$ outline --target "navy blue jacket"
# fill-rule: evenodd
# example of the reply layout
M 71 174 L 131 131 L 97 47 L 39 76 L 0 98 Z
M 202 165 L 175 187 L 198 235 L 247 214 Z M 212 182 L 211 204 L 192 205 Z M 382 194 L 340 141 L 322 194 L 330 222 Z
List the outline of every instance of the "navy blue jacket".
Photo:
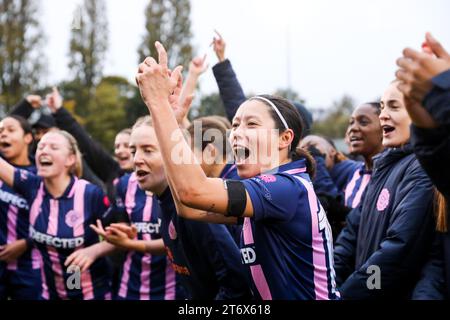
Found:
M 435 129 L 424 129 L 412 126 L 411 130 L 412 136 L 412 142 L 416 156 L 438 190 L 445 196 L 448 207 L 450 202 L 450 171 L 449 167 L 450 161 L 450 69 L 436 77 L 432 80 L 434 87 L 424 99 L 423 104 L 427 110 L 438 123 L 439 127 Z M 413 299 L 450 299 L 450 232 L 446 233 L 438 233 L 428 262 L 424 268 L 422 273 L 422 277 L 414 292 Z M 450 221 L 449 216 L 446 221 Z
M 224 104 L 226 113 L 229 120 L 232 121 L 235 114 L 240 105 L 246 100 L 246 97 L 229 60 L 227 59 L 217 64 L 212 68 L 216 81 L 218 85 L 221 99 Z
M 374 168 L 372 177 L 360 206 L 352 210 L 347 217 L 347 225 L 338 238 L 334 252 L 337 283 L 343 299 L 410 298 L 413 289 L 419 278 L 421 270 L 426 261 L 431 245 L 434 234 L 434 225 L 432 209 L 433 191 L 432 183 L 420 165 L 412 151 L 412 147 L 408 144 L 402 148 L 388 149 L 374 158 Z M 367 283 L 374 284 L 372 276 L 374 272 L 371 266 L 379 266 L 380 273 L 381 289 L 370 290 Z

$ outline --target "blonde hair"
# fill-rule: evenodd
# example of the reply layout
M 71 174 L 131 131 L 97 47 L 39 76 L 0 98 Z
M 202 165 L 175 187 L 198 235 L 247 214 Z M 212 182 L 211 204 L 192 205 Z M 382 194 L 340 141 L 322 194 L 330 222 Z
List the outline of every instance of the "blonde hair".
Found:
M 116 137 L 121 134 L 124 134 L 131 135 L 132 129 L 130 128 L 126 128 L 124 129 L 123 129 L 116 134 Z
M 135 129 L 142 126 L 146 126 L 153 127 L 153 124 L 151 116 L 147 115 L 148 116 L 145 116 L 138 118 L 132 128 L 133 131 Z
M 56 129 L 51 131 L 53 133 L 57 133 L 64 137 L 68 143 L 69 147 L 69 149 L 74 156 L 75 154 L 75 163 L 70 167 L 69 172 L 70 174 L 75 176 L 79 178 L 82 176 L 83 171 L 82 160 L 82 156 L 78 146 L 77 142 L 73 136 L 69 133 L 68 132 L 63 130 Z

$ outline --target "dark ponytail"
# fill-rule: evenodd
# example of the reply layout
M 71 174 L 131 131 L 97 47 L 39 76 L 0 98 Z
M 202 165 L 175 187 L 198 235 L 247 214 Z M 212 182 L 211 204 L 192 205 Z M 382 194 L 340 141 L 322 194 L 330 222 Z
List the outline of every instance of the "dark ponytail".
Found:
M 316 172 L 316 165 L 315 160 L 311 154 L 306 150 L 302 148 L 298 147 L 297 147 L 295 151 L 291 153 L 291 159 L 294 161 L 304 158 L 306 161 L 307 172 L 312 180 L 313 179 L 314 179 Z
M 281 97 L 269 95 L 261 95 L 259 96 L 272 102 L 278 109 L 281 114 L 284 118 L 288 126 L 294 133 L 294 137 L 291 146 L 291 151 L 288 156 L 294 161 L 305 159 L 306 163 L 307 171 L 311 178 L 314 178 L 316 168 L 314 159 L 308 151 L 298 147 L 300 140 L 305 129 L 305 123 L 297 109 L 293 104 L 286 99 Z M 279 130 L 281 134 L 286 130 L 282 121 L 275 110 L 266 102 L 262 100 L 257 100 L 265 104 L 266 104 L 275 123 L 275 128 Z

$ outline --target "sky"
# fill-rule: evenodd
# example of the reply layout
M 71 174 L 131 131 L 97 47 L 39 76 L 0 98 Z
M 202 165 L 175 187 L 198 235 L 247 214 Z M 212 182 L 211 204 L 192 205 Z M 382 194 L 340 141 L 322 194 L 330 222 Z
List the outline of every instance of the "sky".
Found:
M 405 47 L 420 48 L 426 31 L 430 31 L 450 50 L 450 24 L 448 20 L 450 12 L 450 1 L 444 0 L 338 0 L 191 0 L 192 43 L 198 55 L 206 54 L 210 67 L 217 63 L 217 59 L 210 45 L 215 28 L 221 33 L 227 44 L 226 55 L 230 60 L 245 92 L 254 94 L 273 93 L 276 89 L 289 87 L 298 92 L 309 108 L 326 108 L 345 94 L 351 95 L 358 104 L 380 97 L 387 86 L 393 79 L 396 68 L 395 62 Z M 104 64 L 104 75 L 121 75 L 133 81 L 138 65 L 137 49 L 143 36 L 145 21 L 144 12 L 149 0 L 106 0 L 109 29 L 109 47 Z M 69 73 L 67 68 L 70 33 L 75 10 L 82 0 L 42 0 L 41 19 L 46 38 L 45 52 L 48 58 L 48 71 L 47 82 L 51 85 L 68 77 Z M 201 95 L 219 91 L 210 68 L 200 80 Z

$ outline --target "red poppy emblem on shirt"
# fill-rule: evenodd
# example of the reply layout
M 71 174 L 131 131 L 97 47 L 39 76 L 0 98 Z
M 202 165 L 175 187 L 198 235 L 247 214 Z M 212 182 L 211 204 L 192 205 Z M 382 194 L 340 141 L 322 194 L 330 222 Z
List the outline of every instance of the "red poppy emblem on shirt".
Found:
M 65 221 L 68 226 L 73 228 L 77 226 L 81 223 L 81 214 L 75 211 L 71 210 L 66 214 Z
M 276 181 L 276 177 L 273 175 L 262 175 L 260 176 L 261 180 L 262 180 L 267 183 L 271 183 Z
M 390 194 L 388 189 L 384 188 L 381 192 L 378 198 L 377 205 L 377 209 L 378 211 L 382 211 L 386 209 L 388 207 L 390 198 Z

